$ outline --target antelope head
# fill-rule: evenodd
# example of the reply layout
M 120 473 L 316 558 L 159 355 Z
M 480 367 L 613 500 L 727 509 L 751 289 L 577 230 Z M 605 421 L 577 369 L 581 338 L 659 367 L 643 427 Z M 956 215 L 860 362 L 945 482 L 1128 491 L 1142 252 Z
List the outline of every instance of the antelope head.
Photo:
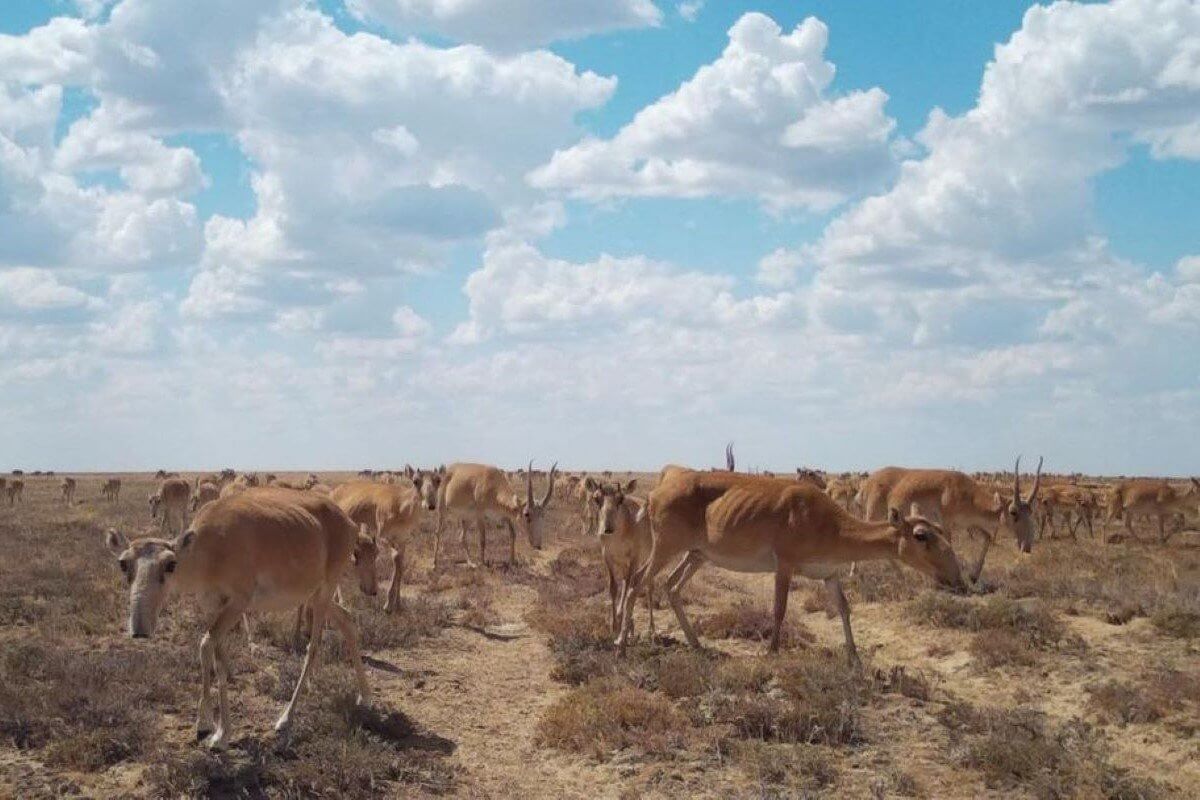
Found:
M 378 585 L 376 565 L 379 548 L 376 538 L 370 535 L 366 525 L 360 525 L 353 554 L 353 560 L 354 570 L 358 580 L 361 591 L 368 596 L 374 596 L 377 592 Z
M 963 574 L 961 565 L 943 529 L 935 523 L 917 515 L 903 516 L 898 508 L 890 508 L 888 521 L 894 532 L 899 559 L 908 566 L 932 578 L 941 586 L 959 591 L 968 591 L 971 585 Z
M 548 484 L 544 495 L 540 501 L 535 499 L 533 485 L 533 463 L 531 459 L 528 469 L 524 473 L 526 481 L 526 495 L 525 500 L 522 504 L 519 522 L 532 546 L 536 549 L 542 549 L 542 520 L 553 493 L 557 462 L 552 465 L 548 477 Z
M 601 536 L 615 533 L 617 519 L 623 508 L 626 495 L 632 492 L 636 486 L 636 479 L 631 479 L 624 484 L 618 482 L 614 485 L 597 487 L 592 496 L 593 503 L 597 505 L 597 535 Z
M 105 532 L 105 545 L 114 555 L 129 587 L 129 604 L 128 631 L 132 638 L 147 638 L 154 633 L 159 612 L 174 586 L 178 561 L 178 554 L 186 550 L 194 536 L 193 532 L 187 531 L 178 540 L 172 541 L 149 537 L 136 539 L 131 542 L 118 530 L 111 528 Z
M 152 519 L 157 519 L 159 512 L 162 500 L 161 494 L 157 491 L 148 497 L 148 503 Z
M 409 476 L 418 490 L 421 500 L 421 504 L 426 510 L 433 511 L 437 508 L 439 490 L 444 476 L 444 467 L 439 470 L 419 470 L 411 472 Z M 406 473 L 412 470 L 411 466 L 406 468 Z
M 999 508 L 1000 530 L 1009 531 L 1015 536 L 1020 550 L 1025 553 L 1031 553 L 1035 532 L 1033 513 L 1040 485 L 1040 476 L 1043 460 L 1040 456 L 1033 486 L 1027 498 L 1022 499 L 1020 484 L 1020 457 L 1018 456 L 1014 471 L 1013 500 L 1005 502 L 997 492 L 996 503 Z

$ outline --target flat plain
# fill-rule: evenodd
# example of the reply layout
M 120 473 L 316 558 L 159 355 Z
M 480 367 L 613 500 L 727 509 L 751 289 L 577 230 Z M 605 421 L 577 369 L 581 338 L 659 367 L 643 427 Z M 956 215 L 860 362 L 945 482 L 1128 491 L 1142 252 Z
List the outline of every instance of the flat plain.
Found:
M 656 637 L 649 640 L 643 603 L 635 611 L 638 637 L 623 660 L 611 648 L 607 588 L 594 535 L 584 529 L 577 500 L 560 495 L 552 503 L 543 550 L 518 542 L 518 564 L 507 566 L 507 535 L 489 536 L 489 566 L 432 568 L 433 518 L 427 516 L 408 559 L 400 609 L 388 616 L 347 579 L 342 593 L 359 626 L 375 702 L 367 711 L 354 708 L 351 677 L 334 634 L 326 633 L 327 656 L 300 707 L 292 739 L 276 742 L 270 727 L 298 674 L 302 653 L 291 640 L 291 618 L 255 617 L 253 651 L 239 630 L 231 636 L 233 733 L 228 750 L 211 754 L 194 741 L 200 623 L 182 604 L 172 603 L 153 639 L 132 641 L 124 632 L 126 587 L 101 535 L 111 525 L 133 536 L 152 526 L 147 502 L 155 477 L 125 474 L 119 502 L 100 499 L 101 475 L 78 475 L 78 493 L 69 507 L 59 496 L 59 477 L 25 477 L 24 501 L 0 511 L 0 796 L 23 797 L 555 797 L 560 798 L 717 797 L 1144 798 L 1200 796 L 1200 537 L 1187 531 L 1163 545 L 1145 528 L 1141 542 L 1041 537 L 1030 556 L 1019 554 L 1011 540 L 997 542 L 982 576 L 987 591 L 969 596 L 940 593 L 918 574 L 865 563 L 846 582 L 863 671 L 846 667 L 839 619 L 829 615 L 819 584 L 795 580 L 782 653 L 766 656 L 773 578 L 703 568 L 683 596 L 706 648 L 689 650 L 666 603 L 655 612 Z M 455 524 L 445 538 L 452 561 L 464 558 Z M 331 486 L 353 476 L 321 472 Z M 640 487 L 650 488 L 658 476 L 638 475 Z

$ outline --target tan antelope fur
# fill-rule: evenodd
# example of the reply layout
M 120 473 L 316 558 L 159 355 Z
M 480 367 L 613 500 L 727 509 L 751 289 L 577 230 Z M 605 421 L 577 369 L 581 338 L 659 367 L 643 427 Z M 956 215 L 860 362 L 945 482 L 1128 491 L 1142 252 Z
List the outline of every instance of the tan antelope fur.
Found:
M 230 733 L 226 685 L 229 668 L 224 639 L 240 618 L 251 612 L 290 611 L 307 603 L 313 610 L 313 634 L 292 696 L 274 727 L 281 735 L 289 731 L 296 703 L 308 678 L 318 666 L 321 633 L 328 619 L 342 633 L 356 677 L 359 703 L 369 702 L 369 691 L 358 648 L 356 628 L 348 613 L 331 600 L 340 578 L 352 562 L 358 534 L 356 526 L 330 500 L 306 493 L 263 489 L 216 501 L 202 509 L 190 527 L 175 539 L 139 538 L 130 542 L 119 531 L 108 529 L 105 539 L 129 584 L 129 634 L 137 639 L 152 636 L 163 604 L 171 594 L 191 595 L 209 624 L 200 642 L 201 690 L 196 729 L 197 737 L 213 748 L 223 747 Z M 217 681 L 217 719 L 213 729 L 211 686 L 214 673 Z
M 24 481 L 20 479 L 11 479 L 8 483 L 5 489 L 5 495 L 10 506 L 14 505 L 18 502 L 23 502 Z
M 1120 481 L 1110 487 L 1106 500 L 1107 514 L 1105 524 L 1109 524 L 1115 519 L 1122 519 L 1128 537 L 1136 540 L 1132 525 L 1135 516 L 1156 518 L 1158 524 L 1159 542 L 1166 543 L 1175 531 L 1168 532 L 1165 522 L 1168 517 L 1179 516 L 1184 518 L 1200 514 L 1200 481 L 1193 477 L 1187 491 L 1181 491 L 1167 481 L 1160 479 L 1133 479 Z
M 220 498 L 221 490 L 217 484 L 209 482 L 199 482 L 192 494 L 189 507 L 190 513 L 195 514 L 200 508 Z
M 366 481 L 353 481 L 339 486 L 330 493 L 331 499 L 356 523 L 367 527 L 378 540 L 384 540 L 390 545 L 393 573 L 383 609 L 389 612 L 395 609 L 399 601 L 399 592 L 403 577 L 406 549 L 418 529 L 423 512 L 437 509 L 437 489 L 442 475 L 435 473 L 414 473 L 414 486 Z
M 588 499 L 596 510 L 596 523 L 595 533 L 600 541 L 602 558 L 605 566 L 611 605 L 611 623 L 613 635 L 619 634 L 619 622 L 625 618 L 621 604 L 625 601 L 625 590 L 635 570 L 649 560 L 652 540 L 649 518 L 644 512 L 645 501 L 631 496 L 637 482 L 634 478 L 624 483 L 598 485 Z M 649 635 L 654 638 L 654 610 L 653 587 L 651 582 L 645 586 L 644 594 L 649 616 Z
M 474 520 L 479 537 L 480 564 L 486 566 L 486 530 L 489 520 L 500 520 L 510 533 L 510 563 L 515 563 L 517 531 L 524 533 L 533 548 L 540 550 L 543 542 L 542 520 L 552 497 L 557 465 L 553 465 L 549 473 L 546 492 L 540 501 L 534 499 L 532 461 L 524 474 L 525 494 L 524 500 L 514 492 L 504 472 L 498 468 L 480 464 L 458 463 L 447 466 L 441 486 L 438 502 L 438 519 L 435 537 L 434 565 L 436 569 L 445 520 L 452 515 L 458 517 L 460 528 L 460 542 L 466 552 L 466 520 Z M 471 564 L 469 553 L 466 560 Z
M 1035 535 L 1033 512 L 1039 492 L 1042 463 L 1040 459 L 1033 486 L 1027 498 L 1022 498 L 1020 488 L 1020 461 L 1018 457 L 1014 477 L 1013 498 L 1008 500 L 998 491 L 980 484 L 964 473 L 952 470 L 909 470 L 892 488 L 887 497 L 888 509 L 909 509 L 916 506 L 922 516 L 939 521 L 949 534 L 958 529 L 970 532 L 980 531 L 986 534 L 985 548 L 995 541 L 997 533 L 1002 531 L 1014 534 L 1021 552 L 1031 553 Z
M 152 518 L 159 520 L 161 529 L 164 533 L 173 534 L 181 533 L 185 528 L 187 520 L 187 513 L 191 495 L 191 487 L 185 479 L 174 477 L 162 481 L 148 499 Z
M 64 504 L 69 506 L 73 503 L 77 485 L 76 480 L 72 477 L 63 477 L 60 483 L 60 491 Z
M 888 466 L 874 471 L 860 483 L 856 498 L 864 519 L 871 521 L 885 521 L 889 516 L 888 497 L 890 493 L 903 477 L 914 470 L 902 467 Z
M 640 585 L 683 556 L 665 582 L 666 595 L 690 645 L 701 646 L 681 606 L 680 592 L 704 562 L 738 572 L 775 573 L 774 625 L 768 650 L 777 651 L 793 574 L 824 581 L 841 617 L 848 658 L 858 664 L 847 604 L 838 575 L 842 567 L 856 561 L 877 560 L 899 561 L 954 589 L 968 589 L 959 561 L 939 526 L 918 516 L 904 518 L 894 510 L 888 522 L 868 523 L 851 516 L 814 485 L 788 480 L 731 474 L 674 471 L 648 497 L 653 542 L 649 562 L 635 572 L 624 593 L 634 597 Z M 628 599 L 623 601 L 624 617 L 616 644 L 623 651 L 628 639 L 631 607 Z

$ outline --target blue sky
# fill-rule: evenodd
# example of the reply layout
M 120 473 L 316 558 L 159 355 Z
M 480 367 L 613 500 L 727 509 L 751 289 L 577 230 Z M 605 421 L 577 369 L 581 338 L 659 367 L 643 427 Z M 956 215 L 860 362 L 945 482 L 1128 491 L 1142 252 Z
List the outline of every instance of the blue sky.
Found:
M 1046 6 L 1012 2 L 722 2 L 501 0 L 476 6 L 432 0 L 224 0 L 203 8 L 178 0 L 15 0 L 0 8 L 0 261 L 0 406 L 13 420 L 0 439 L 15 467 L 98 468 L 177 466 L 328 467 L 475 459 L 517 464 L 531 457 L 587 467 L 718 461 L 725 439 L 737 439 L 748 466 L 870 468 L 886 462 L 1000 469 L 1019 452 L 1041 452 L 1061 471 L 1188 473 L 1200 471 L 1200 219 L 1200 68 L 1186 54 L 1200 47 L 1200 11 L 1195 3 L 1149 0 Z

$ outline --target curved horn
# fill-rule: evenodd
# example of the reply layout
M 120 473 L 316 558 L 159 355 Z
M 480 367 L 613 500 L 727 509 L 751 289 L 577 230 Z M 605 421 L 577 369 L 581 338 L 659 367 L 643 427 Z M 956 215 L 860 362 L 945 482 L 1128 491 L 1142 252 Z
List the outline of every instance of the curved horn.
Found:
M 1040 477 L 1043 461 L 1043 457 L 1039 456 L 1039 461 L 1035 475 L 1035 479 L 1033 487 L 1028 499 L 1027 503 L 1032 504 L 1037 496 L 1040 486 Z
M 548 485 L 544 496 L 539 505 L 539 507 L 544 508 L 548 505 L 552 496 L 556 472 L 557 462 L 554 462 L 549 472 L 548 481 Z
M 1021 497 L 1020 482 L 1020 462 L 1021 456 L 1018 454 L 1014 471 L 1014 501 L 1020 501 Z
M 733 451 L 733 443 L 732 441 L 727 444 L 725 452 L 726 458 L 726 467 L 728 471 L 732 472 L 736 471 L 735 466 L 735 459 Z
M 534 505 L 534 495 L 532 481 L 533 460 L 531 459 L 526 470 L 527 498 L 527 504 L 531 509 Z

